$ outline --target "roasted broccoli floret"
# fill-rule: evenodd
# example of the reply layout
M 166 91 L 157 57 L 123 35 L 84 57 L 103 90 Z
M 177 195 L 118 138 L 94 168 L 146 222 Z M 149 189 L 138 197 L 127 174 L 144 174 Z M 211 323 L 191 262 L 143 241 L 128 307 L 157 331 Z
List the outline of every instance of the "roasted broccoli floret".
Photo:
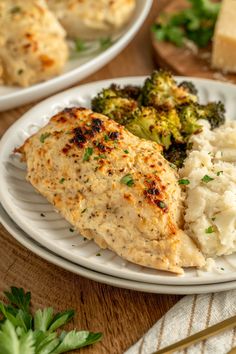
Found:
M 169 147 L 169 149 L 168 150 L 164 150 L 163 153 L 164 156 L 167 160 L 178 168 L 180 168 L 183 166 L 185 158 L 187 157 L 187 143 L 180 144 L 174 143 Z
M 214 129 L 225 123 L 225 108 L 223 103 L 219 101 L 220 102 L 211 102 L 205 105 L 198 105 L 198 110 L 197 108 L 198 114 L 198 119 L 204 119 L 208 120 L 211 126 L 211 129 Z
M 192 82 L 188 81 L 185 81 L 181 82 L 178 86 L 178 87 L 182 87 L 183 88 L 191 94 L 197 96 L 198 92 L 195 86 Z
M 136 100 L 139 98 L 141 92 L 141 88 L 140 86 L 128 85 L 125 86 L 121 88 L 121 87 L 115 84 L 112 84 L 110 87 L 111 90 L 116 93 L 117 96 L 125 98 L 130 98 Z
M 175 109 L 170 110 L 167 112 L 162 111 L 158 111 L 153 107 L 141 107 L 136 109 L 133 113 L 131 118 L 126 126 L 127 129 L 133 133 L 133 134 L 142 138 L 154 141 L 161 145 L 167 150 L 171 144 L 172 140 L 180 142 L 183 142 L 183 139 L 180 133 L 181 126 L 178 115 Z
M 177 109 L 178 110 L 182 126 L 183 131 L 182 129 L 183 135 L 185 131 L 189 135 L 193 134 L 198 132 L 200 128 L 198 121 L 199 119 L 203 119 L 208 120 L 211 126 L 211 130 L 225 123 L 225 110 L 224 105 L 220 102 L 211 102 L 205 105 L 201 105 L 197 103 L 193 103 L 186 105 L 179 106 Z
M 191 103 L 189 104 L 182 105 L 177 108 L 177 110 L 180 118 L 181 126 L 181 132 L 185 139 L 187 141 L 191 135 L 197 133 L 201 131 L 201 126 L 198 122 L 199 117 L 198 110 L 198 106 L 200 106 L 196 103 Z
M 225 112 L 224 105 L 220 102 L 212 102 L 205 105 L 198 104 L 197 91 L 194 85 L 190 82 L 184 81 L 178 85 L 170 73 L 161 70 L 159 71 L 154 71 L 150 78 L 145 81 L 143 88 L 132 86 L 121 87 L 113 84 L 108 88 L 101 91 L 92 101 L 92 109 L 107 116 L 123 125 L 131 132 L 138 137 L 157 142 L 163 147 L 163 153 L 166 159 L 177 166 L 178 168 L 182 166 L 185 158 L 190 135 L 200 132 L 202 128 L 199 119 L 209 120 L 212 130 L 225 122 Z
M 114 86 L 107 89 L 105 89 L 92 99 L 92 109 L 96 112 L 101 113 L 107 116 L 121 124 L 125 124 L 129 118 L 130 114 L 137 108 L 138 103 L 133 99 L 126 98 L 121 96 L 119 91 L 117 91 Z
M 182 86 L 178 86 L 173 77 L 169 72 L 161 70 L 153 72 L 150 78 L 146 79 L 141 93 L 140 100 L 141 104 L 145 106 L 152 106 L 156 108 L 170 109 L 178 105 L 197 101 L 197 96 L 189 92 L 189 90 Z

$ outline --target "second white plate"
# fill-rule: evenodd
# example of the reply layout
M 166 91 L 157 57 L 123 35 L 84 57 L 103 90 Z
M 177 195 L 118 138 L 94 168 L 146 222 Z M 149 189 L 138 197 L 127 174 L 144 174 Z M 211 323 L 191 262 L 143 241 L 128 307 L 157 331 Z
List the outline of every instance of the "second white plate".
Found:
M 226 282 L 236 280 L 236 259 L 235 254 L 230 256 L 217 258 L 216 268 L 210 272 L 202 271 L 195 269 L 187 269 L 182 277 L 136 265 L 122 259 L 109 250 L 100 250 L 94 242 L 85 240 L 76 233 L 70 231 L 71 226 L 63 219 L 43 197 L 36 193 L 30 184 L 26 182 L 25 177 L 26 172 L 25 165 L 20 162 L 18 157 L 12 153 L 15 147 L 23 143 L 25 139 L 47 123 L 50 117 L 66 106 L 85 106 L 89 107 L 92 96 L 105 87 L 114 82 L 122 85 L 127 84 L 142 85 L 144 78 L 125 78 L 97 82 L 75 88 L 56 95 L 35 106 L 13 125 L 4 136 L 0 144 L 1 155 L 0 160 L 0 194 L 1 202 L 7 212 L 11 217 L 26 233 L 46 247 L 59 255 L 84 267 L 106 274 L 135 281 L 159 284 L 177 285 L 204 284 Z M 226 104 L 228 116 L 233 120 L 236 116 L 236 86 L 208 80 L 189 78 L 196 85 L 199 91 L 200 101 L 221 99 Z M 180 82 L 185 78 L 179 78 Z
M 124 27 L 116 40 L 114 40 L 110 47 L 104 49 L 84 52 L 76 58 L 68 60 L 65 66 L 63 73 L 49 80 L 25 88 L 13 86 L 5 86 L 7 85 L 0 86 L 0 111 L 11 109 L 42 98 L 66 88 L 70 86 L 101 68 L 111 60 L 126 47 L 135 35 L 142 25 L 149 12 L 152 4 L 152 0 L 137 0 L 135 10 L 128 24 Z
M 92 280 L 113 286 L 138 291 L 161 294 L 177 294 L 182 295 L 197 294 L 226 291 L 236 289 L 236 281 L 217 284 L 209 284 L 197 286 L 198 285 L 180 286 L 173 286 L 145 283 L 122 279 L 110 276 L 84 268 L 51 252 L 35 241 L 31 238 L 13 222 L 4 210 L 0 204 L 0 221 L 3 225 L 14 238 L 24 246 L 42 258 L 64 269 Z

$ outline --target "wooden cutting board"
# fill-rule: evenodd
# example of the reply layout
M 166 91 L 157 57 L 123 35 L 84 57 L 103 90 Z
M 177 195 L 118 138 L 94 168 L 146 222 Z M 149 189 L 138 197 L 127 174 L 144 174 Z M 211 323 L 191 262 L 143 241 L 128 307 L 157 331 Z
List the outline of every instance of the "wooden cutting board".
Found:
M 213 70 L 210 65 L 211 53 L 211 46 L 207 47 L 209 48 L 200 49 L 196 52 L 188 48 L 180 47 L 182 48 L 177 47 L 171 43 L 165 42 L 157 41 L 155 37 L 155 33 L 152 32 L 152 43 L 154 51 L 154 56 L 156 61 L 158 65 L 171 71 L 175 74 L 185 76 L 201 77 L 206 78 L 236 83 L 236 74 L 225 74 L 221 71 Z M 187 0 L 171 0 L 162 10 L 162 12 L 171 13 L 178 12 L 188 6 Z

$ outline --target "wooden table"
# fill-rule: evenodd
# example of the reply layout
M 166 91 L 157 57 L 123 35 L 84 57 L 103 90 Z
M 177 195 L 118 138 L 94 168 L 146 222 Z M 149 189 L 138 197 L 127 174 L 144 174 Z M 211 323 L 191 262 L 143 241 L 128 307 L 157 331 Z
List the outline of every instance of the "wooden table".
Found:
M 0 226 L 1 245 L 0 250 L 0 293 L 12 285 L 22 287 L 32 292 L 32 302 L 34 308 L 52 306 L 57 310 L 72 308 L 76 310 L 77 315 L 70 327 L 104 332 L 103 340 L 94 346 L 82 349 L 79 353 L 120 354 L 135 342 L 171 307 L 179 300 L 180 296 L 149 294 L 121 289 L 101 284 L 71 273 L 51 264 L 35 255 L 19 244 L 4 228 Z M 150 25 L 154 20 L 159 10 L 166 4 L 167 0 L 154 0 L 154 4 L 147 20 L 138 35 L 124 51 L 106 66 L 83 81 L 85 83 L 108 78 L 149 74 L 154 69 L 154 62 L 152 58 L 151 44 L 149 31 Z M 0 114 L 0 135 L 27 110 L 32 106 L 32 104 Z

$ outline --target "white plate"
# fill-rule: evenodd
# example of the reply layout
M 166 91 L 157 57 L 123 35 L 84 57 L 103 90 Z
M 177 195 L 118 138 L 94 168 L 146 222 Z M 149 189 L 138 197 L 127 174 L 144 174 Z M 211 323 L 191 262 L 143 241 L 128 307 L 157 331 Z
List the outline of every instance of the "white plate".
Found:
M 91 97 L 112 82 L 120 84 L 142 84 L 144 78 L 124 78 L 97 82 L 74 88 L 54 96 L 35 106 L 13 125 L 5 134 L 0 144 L 1 155 L 0 160 L 0 196 L 2 205 L 11 217 L 27 234 L 52 251 L 65 258 L 87 268 L 118 277 L 147 283 L 181 285 L 217 283 L 236 280 L 236 259 L 235 254 L 227 257 L 218 257 L 217 262 L 217 268 L 211 272 L 206 272 L 195 269 L 187 269 L 183 277 L 143 267 L 127 262 L 108 250 L 99 250 L 98 246 L 92 241 L 84 241 L 82 237 L 69 231 L 70 226 L 53 208 L 44 198 L 35 192 L 33 188 L 25 179 L 25 165 L 20 162 L 18 156 L 12 154 L 13 149 L 23 143 L 26 138 L 46 124 L 51 116 L 66 106 L 76 105 L 89 106 Z M 188 78 L 194 82 L 199 90 L 199 95 L 201 100 L 221 99 L 226 104 L 228 117 L 236 118 L 236 86 L 208 80 Z M 45 217 L 41 217 L 41 213 L 45 213 Z M 95 256 L 99 252 L 102 256 Z
M 11 109 L 42 98 L 59 91 L 81 80 L 99 69 L 115 57 L 132 39 L 142 25 L 147 16 L 152 4 L 152 0 L 137 0 L 136 8 L 129 23 L 125 26 L 117 40 L 110 47 L 99 54 L 93 52 L 86 55 L 82 53 L 80 58 L 69 61 L 65 67 L 63 74 L 44 82 L 25 88 L 4 86 L 0 86 L 0 111 Z
M 209 284 L 197 286 L 196 285 L 188 286 L 173 286 L 153 284 L 139 282 L 122 279 L 110 276 L 87 269 L 65 259 L 48 250 L 31 238 L 13 222 L 4 210 L 0 204 L 0 221 L 2 224 L 15 239 L 24 246 L 42 258 L 56 265 L 69 271 L 87 278 L 93 280 L 109 285 L 139 291 L 153 293 L 186 295 L 191 294 L 196 294 L 226 291 L 236 289 L 236 281 L 229 282 L 218 284 Z

